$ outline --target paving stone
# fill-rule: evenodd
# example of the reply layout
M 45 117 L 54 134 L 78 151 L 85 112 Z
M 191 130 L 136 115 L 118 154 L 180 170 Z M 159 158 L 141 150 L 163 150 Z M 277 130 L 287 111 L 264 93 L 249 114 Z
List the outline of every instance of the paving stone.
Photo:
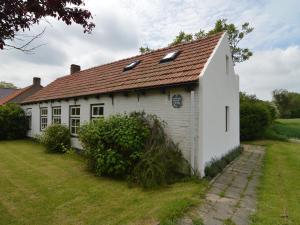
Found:
M 228 218 L 231 218 L 234 223 L 238 225 L 249 225 L 249 216 L 255 211 L 256 203 L 256 189 L 261 172 L 262 157 L 264 153 L 264 149 L 257 146 L 245 145 L 244 151 L 241 156 L 228 166 L 219 177 L 215 180 L 207 194 L 205 202 L 196 209 L 195 212 L 198 216 L 202 218 L 205 225 L 223 225 L 223 221 Z M 179 225 L 192 225 L 193 223 L 190 218 L 186 217 L 178 222 Z M 224 197 L 219 195 L 225 190 Z

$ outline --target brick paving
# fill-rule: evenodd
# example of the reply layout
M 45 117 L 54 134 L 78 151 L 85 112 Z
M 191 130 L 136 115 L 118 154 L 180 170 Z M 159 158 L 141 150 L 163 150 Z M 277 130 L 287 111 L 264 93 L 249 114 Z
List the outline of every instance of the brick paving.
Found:
M 261 171 L 262 160 L 264 153 L 264 147 L 249 145 L 244 145 L 244 150 L 241 156 L 234 161 L 212 182 L 211 187 L 206 196 L 205 202 L 195 209 L 188 215 L 179 221 L 177 225 L 193 225 L 195 221 L 201 219 L 205 225 L 223 225 L 225 221 L 238 225 L 249 225 L 249 216 L 255 212 L 256 202 L 256 189 Z

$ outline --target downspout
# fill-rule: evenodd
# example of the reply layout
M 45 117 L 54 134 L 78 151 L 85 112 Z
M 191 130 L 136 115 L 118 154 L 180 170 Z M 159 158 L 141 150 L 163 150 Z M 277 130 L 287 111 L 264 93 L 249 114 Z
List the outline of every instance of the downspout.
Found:
M 194 172 L 196 168 L 195 167 L 195 138 L 196 140 L 195 134 L 196 136 L 195 127 L 196 123 L 195 116 L 195 94 L 194 90 L 191 90 L 190 95 L 190 102 L 191 100 L 190 109 L 190 120 L 191 128 L 190 136 L 191 146 L 190 163 L 193 171 L 191 172 Z

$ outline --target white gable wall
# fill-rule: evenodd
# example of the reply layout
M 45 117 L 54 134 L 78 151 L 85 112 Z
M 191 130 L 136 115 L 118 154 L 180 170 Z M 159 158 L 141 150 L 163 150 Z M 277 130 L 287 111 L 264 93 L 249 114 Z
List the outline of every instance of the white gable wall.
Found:
M 80 121 L 82 125 L 83 123 L 90 121 L 90 105 L 95 104 L 104 103 L 104 116 L 106 117 L 113 114 L 136 111 L 145 111 L 146 113 L 155 114 L 167 123 L 166 131 L 176 143 L 178 143 L 183 153 L 184 157 L 190 161 L 191 137 L 191 123 L 195 124 L 196 116 L 191 120 L 191 106 L 190 102 L 191 96 L 190 91 L 187 91 L 183 88 L 172 88 L 166 90 L 166 93 L 162 93 L 158 90 L 147 90 L 145 95 L 140 95 L 139 100 L 137 94 L 132 93 L 127 96 L 123 94 L 116 94 L 114 97 L 114 102 L 112 105 L 112 98 L 106 95 L 98 99 L 96 98 L 87 98 L 89 99 L 79 98 L 76 102 L 73 100 L 49 103 L 27 105 L 23 105 L 23 109 L 32 108 L 32 130 L 28 132 L 28 136 L 33 137 L 38 134 L 41 134 L 40 127 L 40 107 L 48 107 L 48 123 L 50 126 L 52 115 L 51 108 L 57 106 L 61 106 L 62 114 L 62 123 L 69 126 L 69 106 L 74 105 L 80 105 L 81 111 Z M 171 99 L 174 94 L 180 94 L 183 98 L 183 104 L 181 108 L 173 108 Z M 82 148 L 77 138 L 72 138 L 72 145 L 77 148 Z M 195 94 L 195 106 L 199 101 L 197 100 L 198 96 L 198 90 L 196 87 Z
M 202 175 L 206 164 L 214 157 L 218 158 L 240 144 L 239 137 L 239 77 L 235 74 L 227 37 L 226 33 L 220 41 L 211 58 L 207 63 L 206 68 L 200 77 L 199 82 L 200 95 L 199 104 L 200 108 L 199 115 L 199 129 L 200 135 L 199 141 L 200 153 L 199 151 L 200 158 L 198 166 Z M 227 133 L 225 130 L 225 107 L 229 105 L 229 129 Z M 226 72 L 226 54 L 229 58 L 228 75 Z

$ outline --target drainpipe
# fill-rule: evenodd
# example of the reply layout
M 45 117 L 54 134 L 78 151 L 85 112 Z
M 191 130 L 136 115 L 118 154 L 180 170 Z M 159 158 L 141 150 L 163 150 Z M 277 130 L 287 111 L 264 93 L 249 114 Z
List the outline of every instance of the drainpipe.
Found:
M 190 136 L 191 146 L 190 163 L 193 170 L 194 172 L 195 170 L 195 132 L 196 134 L 195 129 L 196 122 L 195 119 L 195 93 L 193 89 L 190 93 L 190 103 L 191 101 L 190 108 L 190 120 L 191 128 Z

